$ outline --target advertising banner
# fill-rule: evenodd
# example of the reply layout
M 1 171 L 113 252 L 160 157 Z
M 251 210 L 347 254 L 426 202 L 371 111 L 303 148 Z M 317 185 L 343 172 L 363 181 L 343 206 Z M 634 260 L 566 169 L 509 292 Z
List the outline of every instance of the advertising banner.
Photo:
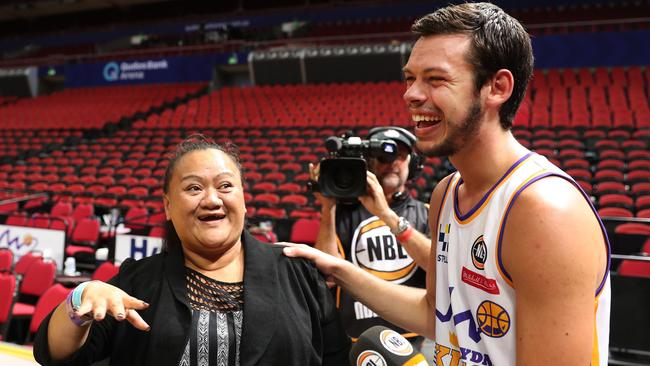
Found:
M 21 257 L 31 251 L 37 251 L 46 254 L 47 252 L 50 258 L 56 262 L 57 270 L 62 272 L 65 252 L 65 232 L 62 230 L 55 230 L 16 226 L 4 225 L 0 225 L 0 247 L 7 247 L 12 250 L 16 261 Z
M 161 238 L 135 235 L 121 234 L 116 235 L 115 250 L 115 263 L 122 263 L 127 258 L 132 258 L 136 260 L 156 254 L 161 251 L 163 239 Z
M 215 65 L 228 63 L 233 54 L 212 54 L 206 55 L 148 58 L 127 60 L 119 60 L 81 64 L 65 64 L 64 69 L 66 87 L 110 86 L 115 85 L 189 82 L 206 81 L 211 80 Z M 235 54 L 237 59 L 245 60 L 247 56 Z

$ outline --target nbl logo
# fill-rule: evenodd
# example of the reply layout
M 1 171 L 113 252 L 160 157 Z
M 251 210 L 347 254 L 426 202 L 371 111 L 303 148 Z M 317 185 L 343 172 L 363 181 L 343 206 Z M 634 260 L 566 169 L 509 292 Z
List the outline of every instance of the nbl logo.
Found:
M 403 247 L 398 242 L 387 225 L 376 217 L 372 217 L 361 222 L 354 233 L 351 248 L 351 252 L 352 262 L 359 267 L 376 276 L 385 280 L 397 283 L 402 283 L 412 277 L 417 269 L 416 264 Z
M 482 333 L 490 337 L 497 338 L 503 337 L 508 331 L 510 327 L 510 317 L 506 310 L 502 306 L 490 301 L 484 301 L 479 306 L 477 310 L 477 319 L 479 328 Z
M 413 352 L 413 348 L 409 341 L 401 335 L 394 331 L 389 329 L 383 330 L 380 334 L 380 340 L 383 346 L 389 351 L 397 355 L 402 356 L 408 356 Z
M 356 366 L 388 366 L 385 360 L 379 353 L 370 350 L 366 350 L 361 353 L 357 358 Z
M 473 264 L 477 269 L 482 270 L 484 269 L 487 258 L 487 247 L 485 241 L 484 243 L 483 234 L 476 239 L 472 245 L 471 249 L 471 253 L 472 259 Z

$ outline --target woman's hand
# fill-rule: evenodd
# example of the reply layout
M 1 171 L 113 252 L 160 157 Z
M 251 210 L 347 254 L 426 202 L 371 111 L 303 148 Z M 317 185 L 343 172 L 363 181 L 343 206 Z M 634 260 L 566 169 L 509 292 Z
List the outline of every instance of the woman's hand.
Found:
M 87 285 L 83 291 L 81 305 L 76 312 L 78 316 L 91 315 L 95 321 L 99 321 L 103 320 L 107 314 L 114 317 L 118 321 L 128 320 L 135 328 L 145 331 L 149 331 L 150 327 L 141 317 L 136 310 L 145 310 L 149 305 L 145 302 L 129 295 L 122 290 L 112 285 L 99 281 L 92 281 Z

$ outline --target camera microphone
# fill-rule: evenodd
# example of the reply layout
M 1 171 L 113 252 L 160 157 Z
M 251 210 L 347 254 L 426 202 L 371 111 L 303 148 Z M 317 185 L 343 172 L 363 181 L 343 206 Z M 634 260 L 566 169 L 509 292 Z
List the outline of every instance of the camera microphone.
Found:
M 325 146 L 326 148 L 330 153 L 337 152 L 342 149 L 343 145 L 343 143 L 341 139 L 334 136 L 330 136 L 332 137 L 327 138 L 325 142 Z
M 414 349 L 410 342 L 405 338 L 396 332 L 384 326 L 373 326 L 362 333 L 350 351 L 350 366 L 429 366 L 429 364 L 421 353 Z

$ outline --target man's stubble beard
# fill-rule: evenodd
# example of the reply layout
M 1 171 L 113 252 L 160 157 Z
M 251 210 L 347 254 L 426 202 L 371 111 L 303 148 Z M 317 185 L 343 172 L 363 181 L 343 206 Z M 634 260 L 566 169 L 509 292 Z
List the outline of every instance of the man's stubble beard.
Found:
M 467 142 L 477 135 L 480 126 L 480 122 L 483 113 L 478 98 L 475 98 L 469 108 L 466 118 L 460 126 L 451 127 L 449 134 L 440 144 L 429 147 L 422 148 L 418 146 L 419 149 L 422 154 L 428 157 L 442 157 L 455 155 L 457 153 L 464 147 Z M 448 128 L 452 125 L 447 121 Z

